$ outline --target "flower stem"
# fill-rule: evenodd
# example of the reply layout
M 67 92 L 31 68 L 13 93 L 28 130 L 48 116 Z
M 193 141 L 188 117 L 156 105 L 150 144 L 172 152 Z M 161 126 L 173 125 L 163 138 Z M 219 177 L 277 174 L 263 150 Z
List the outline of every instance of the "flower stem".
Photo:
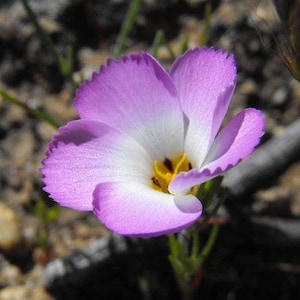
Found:
M 213 224 L 213 226 L 210 232 L 209 238 L 208 239 L 199 256 L 197 260 L 197 263 L 199 267 L 201 267 L 213 248 L 213 247 L 215 244 L 219 231 L 219 226 L 220 224 L 218 219 L 216 219 Z
M 227 190 L 222 188 L 218 194 L 217 200 L 213 207 L 210 208 L 215 194 L 220 188 L 222 177 L 216 178 L 204 184 L 198 191 L 197 196 L 204 202 L 203 206 L 210 209 L 210 213 L 204 217 L 200 225 L 197 223 L 193 226 L 179 233 L 177 236 L 173 235 L 169 236 L 169 244 L 170 252 L 169 259 L 173 269 L 183 300 L 191 300 L 199 286 L 202 274 L 202 267 L 206 259 L 212 250 L 217 238 L 219 231 L 219 220 L 215 220 L 209 234 L 208 238 L 203 246 L 200 245 L 200 230 L 204 228 L 208 223 L 209 220 L 215 215 L 227 196 Z
M 169 240 L 170 252 L 169 259 L 172 266 L 181 295 L 183 300 L 192 300 L 194 296 L 195 292 L 199 286 L 201 279 L 202 271 L 202 267 L 206 259 L 210 253 L 214 246 L 219 232 L 219 222 L 217 219 L 214 223 L 209 236 L 206 242 L 201 251 L 199 249 L 199 234 L 198 230 L 194 230 L 187 232 L 192 235 L 190 236 L 192 244 L 190 253 L 186 254 L 183 246 L 177 238 L 173 235 L 169 236 Z

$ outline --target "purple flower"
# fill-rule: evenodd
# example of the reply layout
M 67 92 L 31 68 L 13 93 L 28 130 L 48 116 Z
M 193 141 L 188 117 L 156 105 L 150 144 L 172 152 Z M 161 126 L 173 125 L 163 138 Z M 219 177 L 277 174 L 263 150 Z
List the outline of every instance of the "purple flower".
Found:
M 146 237 L 175 233 L 191 225 L 202 215 L 202 204 L 194 195 L 199 185 L 223 173 L 246 157 L 252 152 L 262 136 L 264 123 L 262 114 L 254 109 L 247 109 L 241 112 L 220 131 L 220 127 L 229 105 L 236 82 L 236 68 L 233 56 L 213 49 L 203 48 L 188 51 L 176 60 L 168 74 L 149 53 L 133 54 L 118 61 L 112 60 L 77 91 L 75 106 L 80 118 L 60 128 L 58 134 L 52 138 L 42 172 L 44 176 L 45 189 L 60 205 L 80 210 L 91 210 L 104 225 L 114 232 L 123 235 Z

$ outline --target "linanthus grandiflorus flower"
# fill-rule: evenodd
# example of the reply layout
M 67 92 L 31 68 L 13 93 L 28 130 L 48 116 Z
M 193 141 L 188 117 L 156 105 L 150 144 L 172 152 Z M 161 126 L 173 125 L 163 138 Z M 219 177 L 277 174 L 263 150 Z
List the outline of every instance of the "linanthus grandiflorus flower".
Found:
M 84 211 L 93 211 L 97 218 L 109 229 L 117 234 L 140 237 L 148 237 L 175 233 L 190 226 L 202 215 L 202 204 L 195 194 L 199 185 L 223 173 L 251 154 L 262 136 L 264 124 L 262 113 L 255 109 L 246 109 L 234 117 L 224 128 L 220 130 L 221 125 L 228 108 L 236 83 L 236 67 L 234 57 L 225 52 L 211 48 L 188 50 L 174 62 L 169 73 L 147 52 L 122 57 L 119 61 L 109 60 L 108 65 L 93 75 L 92 79 L 81 86 L 77 92 L 74 104 L 80 118 L 61 127 L 50 143 L 41 171 L 44 176 L 45 189 L 56 202 L 63 206 Z

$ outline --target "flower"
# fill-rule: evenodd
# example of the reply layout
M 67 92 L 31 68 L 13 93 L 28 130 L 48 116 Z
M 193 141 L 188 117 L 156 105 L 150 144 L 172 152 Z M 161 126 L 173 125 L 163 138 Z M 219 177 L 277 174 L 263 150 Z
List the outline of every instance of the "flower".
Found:
M 45 190 L 60 205 L 79 210 L 93 211 L 97 218 L 109 229 L 118 234 L 139 237 L 149 237 L 175 233 L 191 225 L 202 215 L 202 204 L 194 195 L 195 189 L 201 184 L 221 174 L 251 154 L 263 133 L 264 122 L 261 112 L 255 109 L 247 109 L 241 112 L 219 132 L 236 84 L 236 68 L 233 56 L 221 51 L 217 51 L 212 48 L 203 48 L 188 51 L 175 61 L 169 73 L 147 52 L 122 57 L 120 61 L 109 60 L 107 67 L 102 66 L 99 73 L 94 74 L 91 80 L 81 86 L 77 92 L 74 104 L 80 118 L 61 127 L 50 143 L 41 171 L 44 176 Z

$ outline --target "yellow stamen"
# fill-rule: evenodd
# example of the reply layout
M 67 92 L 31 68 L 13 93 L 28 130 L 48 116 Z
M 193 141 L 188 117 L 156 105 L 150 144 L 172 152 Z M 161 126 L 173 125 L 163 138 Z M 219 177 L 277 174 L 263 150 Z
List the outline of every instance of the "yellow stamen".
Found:
M 191 165 L 187 158 L 186 152 L 181 155 L 181 156 L 170 159 L 166 157 L 164 161 L 154 161 L 153 165 L 153 169 L 154 173 L 151 179 L 151 185 L 154 189 L 165 193 L 169 193 L 168 188 L 170 183 L 179 173 L 191 170 Z
M 162 170 L 161 172 L 160 167 L 158 161 L 154 161 L 154 171 L 155 175 L 158 175 L 161 179 L 166 180 L 166 175 Z
M 173 174 L 169 172 L 167 173 L 166 174 L 166 181 L 168 185 L 174 177 L 174 174 Z
M 177 164 L 175 169 L 174 172 L 173 176 L 175 177 L 180 171 L 180 168 L 184 166 L 183 165 L 186 161 L 187 163 L 187 157 L 186 153 L 183 153 L 180 159 Z

